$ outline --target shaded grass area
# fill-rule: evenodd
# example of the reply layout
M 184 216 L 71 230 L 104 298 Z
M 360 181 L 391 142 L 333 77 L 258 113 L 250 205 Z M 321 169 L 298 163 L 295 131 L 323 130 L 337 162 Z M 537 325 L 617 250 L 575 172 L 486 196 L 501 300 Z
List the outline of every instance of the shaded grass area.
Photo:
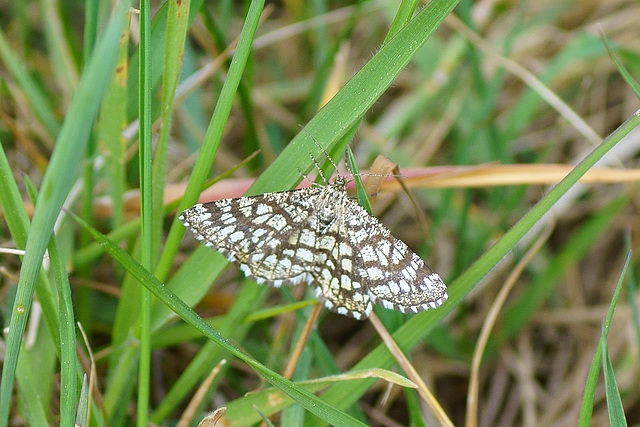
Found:
M 637 79 L 639 75 L 638 3 L 624 1 L 503 5 L 436 0 L 423 8 L 413 3 L 360 2 L 353 5 L 326 3 L 274 5 L 192 1 L 154 5 L 147 47 L 139 43 L 138 18 L 123 4 L 112 12 L 104 2 L 70 3 L 59 10 L 12 5 L 0 19 L 0 141 L 1 248 L 27 249 L 24 259 L 8 252 L 0 257 L 0 312 L 3 323 L 0 425 L 69 425 L 132 425 L 138 423 L 197 425 L 207 412 L 226 407 L 220 422 L 251 426 L 268 417 L 275 425 L 429 425 L 436 422 L 458 425 L 617 425 L 638 423 L 640 331 L 637 305 L 638 151 Z M 198 244 L 174 218 L 220 175 L 203 200 L 286 190 L 317 174 L 316 161 L 327 177 L 332 171 L 326 155 L 339 162 L 349 144 L 361 171 L 369 170 L 380 153 L 397 163 L 412 192 L 385 183 L 372 206 L 377 217 L 423 258 L 449 285 L 450 300 L 441 308 L 411 316 L 380 309 L 375 312 L 422 380 L 416 389 L 372 325 L 322 310 L 316 327 L 305 329 L 314 294 L 303 286 L 275 291 L 247 280 L 221 256 Z M 144 106 L 153 122 L 153 161 L 139 163 L 138 112 Z M 578 166 L 556 187 L 539 184 L 557 179 L 558 165 Z M 139 216 L 142 203 L 150 213 L 142 236 Z M 149 342 L 152 356 L 140 360 L 140 348 Z M 60 212 L 63 206 L 83 219 L 79 222 Z M 146 305 L 143 288 L 156 296 Z M 281 376 L 295 362 L 293 377 Z M 575 184 L 588 171 L 589 182 Z M 149 83 L 140 91 L 139 75 Z

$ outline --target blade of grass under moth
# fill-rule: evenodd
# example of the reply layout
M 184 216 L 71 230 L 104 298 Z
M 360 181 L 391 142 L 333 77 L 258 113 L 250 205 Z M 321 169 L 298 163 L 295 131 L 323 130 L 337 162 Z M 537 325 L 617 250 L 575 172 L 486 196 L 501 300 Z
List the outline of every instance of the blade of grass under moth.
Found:
M 243 361 L 273 385 L 305 407 L 309 411 L 315 414 L 333 425 L 350 426 L 365 426 L 347 414 L 332 407 L 316 396 L 269 369 L 236 347 L 228 340 L 210 327 L 197 313 L 178 298 L 152 274 L 132 258 L 131 256 L 75 215 L 70 213 L 83 227 L 87 228 L 95 239 L 101 242 L 107 252 L 126 270 L 131 274 L 147 289 L 157 298 L 170 308 L 185 321 L 191 325 L 236 357 Z
M 393 338 L 404 351 L 411 349 L 427 335 L 431 329 L 447 315 L 480 281 L 517 243 L 550 208 L 600 159 L 623 138 L 640 124 L 640 115 L 635 114 L 624 123 L 604 141 L 598 146 L 524 216 L 513 227 L 464 273 L 449 286 L 449 299 L 440 308 L 419 313 L 414 316 L 393 334 Z M 340 387 L 331 386 L 323 395 L 323 399 L 341 408 L 345 408 L 359 398 L 371 385 L 371 380 L 354 381 Z M 353 369 L 364 369 L 372 367 L 387 368 L 394 361 L 384 346 L 378 346 L 357 364 Z M 313 421 L 307 421 L 306 426 L 320 425 Z

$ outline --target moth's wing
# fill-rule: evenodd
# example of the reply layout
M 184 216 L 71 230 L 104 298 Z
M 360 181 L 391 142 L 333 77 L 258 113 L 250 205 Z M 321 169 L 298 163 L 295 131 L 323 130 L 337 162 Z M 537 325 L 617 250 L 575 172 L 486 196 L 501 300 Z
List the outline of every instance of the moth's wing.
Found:
M 431 270 L 418 255 L 411 251 L 405 243 L 395 238 L 385 226 L 354 201 L 349 200 L 347 207 L 350 211 L 349 215 L 345 215 L 344 236 L 356 250 L 353 259 L 357 275 L 367 289 L 372 301 L 386 308 L 398 310 L 402 312 L 415 312 L 439 307 L 448 297 L 446 287 L 439 275 Z
M 315 287 L 316 296 L 323 304 L 327 308 L 340 314 L 360 319 L 368 317 L 372 309 L 372 302 L 352 261 L 354 253 L 354 249 L 345 237 L 344 223 L 340 218 L 336 218 L 332 225 L 321 233 L 315 234 L 315 266 L 312 272 L 313 280 L 310 284 Z M 311 229 L 317 229 L 317 217 L 310 217 L 309 222 Z
M 297 190 L 266 194 L 258 196 L 219 200 L 193 206 L 182 213 L 179 218 L 185 225 L 193 231 L 197 239 L 226 256 L 229 260 L 239 265 L 248 277 L 273 286 L 277 286 L 297 283 L 307 278 L 310 267 L 304 263 L 305 257 L 302 252 L 295 250 L 289 242 L 299 240 L 300 231 L 307 222 L 314 199 L 318 191 L 315 187 Z

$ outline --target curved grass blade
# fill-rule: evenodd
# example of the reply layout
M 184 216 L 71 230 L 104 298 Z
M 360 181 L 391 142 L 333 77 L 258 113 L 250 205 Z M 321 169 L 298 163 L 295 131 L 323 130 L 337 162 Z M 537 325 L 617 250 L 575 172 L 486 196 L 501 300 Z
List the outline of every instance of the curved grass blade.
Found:
M 186 322 L 194 327 L 233 355 L 246 363 L 269 382 L 308 410 L 333 425 L 348 426 L 365 426 L 363 424 L 347 414 L 333 407 L 311 393 L 269 369 L 236 347 L 228 340 L 213 329 L 187 305 L 174 294 L 147 270 L 145 269 L 129 255 L 76 215 L 70 213 L 81 225 L 87 229 L 96 240 L 100 242 L 108 253 L 126 270 L 157 298 L 170 308 Z
M 624 137 L 640 125 L 640 114 L 636 113 L 623 124 L 602 143 L 598 146 L 543 198 L 491 248 L 462 275 L 449 286 L 449 299 L 437 310 L 432 310 L 416 314 L 397 331 L 393 335 L 394 340 L 405 352 L 412 348 L 429 333 L 434 326 L 450 313 L 453 309 L 475 286 L 517 243 L 533 226 L 588 170 Z M 333 386 L 323 394 L 323 399 L 341 408 L 346 408 L 359 398 L 371 385 L 372 381 L 368 380 L 353 381 L 339 387 Z M 371 367 L 388 368 L 393 363 L 393 359 L 387 349 L 380 345 L 356 365 L 353 369 L 366 369 Z M 316 422 L 308 421 L 305 426 L 320 425 Z
M 615 380 L 615 376 L 608 355 L 607 341 L 607 336 L 623 280 L 629 267 L 631 258 L 631 252 L 629 251 L 626 261 L 621 273 L 620 278 L 613 295 L 607 315 L 603 323 L 602 331 L 599 344 L 595 352 L 586 383 L 579 420 L 579 426 L 586 427 L 590 425 L 599 372 L 600 363 L 602 358 L 602 363 L 605 374 L 605 384 L 610 419 L 613 425 L 626 425 L 626 421 L 624 417 L 624 410 L 620 418 L 621 404 L 618 389 Z
M 128 3 L 123 1 L 116 7 L 90 62 L 86 68 L 75 96 L 68 111 L 48 167 L 45 173 L 25 248 L 26 253 L 18 284 L 16 299 L 11 314 L 11 324 L 7 340 L 7 348 L 0 387 L 0 426 L 5 426 L 8 421 L 16 365 L 19 354 L 20 342 L 24 331 L 44 253 L 53 229 L 54 224 L 75 177 L 80 171 L 81 160 L 91 129 L 90 125 L 94 120 L 113 67 L 115 66 L 118 43 Z

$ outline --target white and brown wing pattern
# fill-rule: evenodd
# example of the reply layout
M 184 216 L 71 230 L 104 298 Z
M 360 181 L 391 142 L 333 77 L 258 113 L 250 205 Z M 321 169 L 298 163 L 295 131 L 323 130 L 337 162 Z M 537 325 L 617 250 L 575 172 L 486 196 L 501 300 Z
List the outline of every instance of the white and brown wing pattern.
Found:
M 448 297 L 446 287 L 439 275 L 431 270 L 420 257 L 416 254 L 402 241 L 394 237 L 386 227 L 359 205 L 352 202 L 347 206 L 351 211 L 350 219 L 357 216 L 361 219 L 347 221 L 345 226 L 348 230 L 347 234 L 353 246 L 357 244 L 358 250 L 355 255 L 357 272 L 366 286 L 372 301 L 386 308 L 406 312 L 416 312 L 439 307 Z
M 297 190 L 215 201 L 204 204 L 198 204 L 182 213 L 179 219 L 196 234 L 197 238 L 240 266 L 244 273 L 258 282 L 278 287 L 306 281 L 315 287 L 317 297 L 330 310 L 359 319 L 367 317 L 371 311 L 373 302 L 405 313 L 439 307 L 447 298 L 446 287 L 440 277 L 401 241 L 393 237 L 387 228 L 347 196 L 345 178 L 339 176 L 331 184 Z
M 295 248 L 286 243 L 291 239 L 296 241 L 304 228 L 312 211 L 311 204 L 321 189 L 315 188 L 265 194 L 259 196 L 224 199 L 196 205 L 182 213 L 179 218 L 183 223 L 195 233 L 197 239 L 226 256 L 229 260 L 239 265 L 245 274 L 259 283 L 266 283 L 272 286 L 292 285 L 312 278 L 309 274 L 315 262 L 312 251 L 301 247 Z

